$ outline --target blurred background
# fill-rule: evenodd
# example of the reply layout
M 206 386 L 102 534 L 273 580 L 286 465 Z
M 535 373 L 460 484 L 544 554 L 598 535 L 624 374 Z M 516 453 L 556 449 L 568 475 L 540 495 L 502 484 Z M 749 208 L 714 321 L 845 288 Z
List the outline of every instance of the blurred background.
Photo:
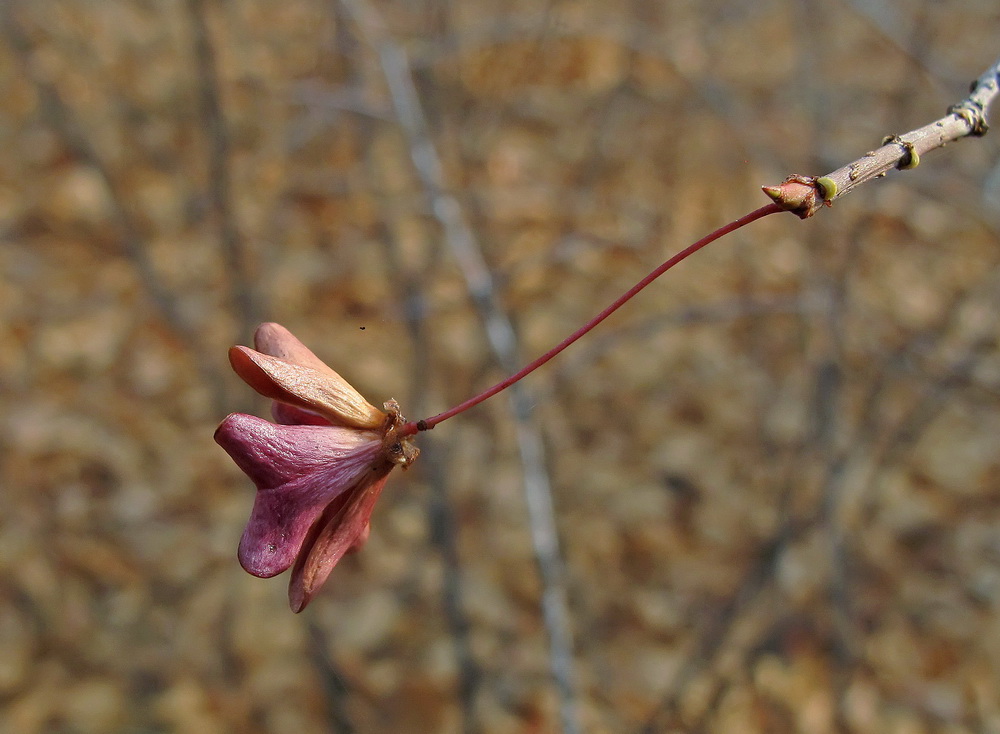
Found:
M 898 734 L 1000 732 L 1000 147 L 995 133 L 927 155 L 918 169 L 870 184 L 810 221 L 775 215 L 699 252 L 507 397 L 502 395 L 420 437 L 421 461 L 388 481 L 365 550 L 344 560 L 303 615 L 288 611 L 285 577 L 264 581 L 243 573 L 234 555 L 254 490 L 211 438 L 215 425 L 231 410 L 267 415 L 267 404 L 230 373 L 225 351 L 265 319 L 282 322 L 377 404 L 394 396 L 413 420 L 458 404 L 561 339 L 676 250 L 767 201 L 758 188 L 794 173 L 825 174 L 898 134 L 937 119 L 1000 54 L 996 1 L 867 0 L 734 2 L 551 0 L 8 1 L 1 4 L 0 84 L 0 732 L 447 732 L 865 732 Z

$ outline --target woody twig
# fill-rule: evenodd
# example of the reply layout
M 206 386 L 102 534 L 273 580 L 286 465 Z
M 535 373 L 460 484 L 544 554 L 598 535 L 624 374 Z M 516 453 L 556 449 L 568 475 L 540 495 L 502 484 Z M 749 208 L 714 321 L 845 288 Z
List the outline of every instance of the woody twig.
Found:
M 817 177 L 798 175 L 789 176 L 781 184 L 763 187 L 763 191 L 781 207 L 805 219 L 867 182 L 883 177 L 892 170 L 908 170 L 916 167 L 926 153 L 967 136 L 983 136 L 988 130 L 987 116 L 991 105 L 1000 94 L 1000 58 L 993 65 L 972 83 L 970 93 L 965 99 L 949 108 L 946 116 L 922 127 L 902 135 L 889 135 L 883 139 L 882 146 L 824 176 Z

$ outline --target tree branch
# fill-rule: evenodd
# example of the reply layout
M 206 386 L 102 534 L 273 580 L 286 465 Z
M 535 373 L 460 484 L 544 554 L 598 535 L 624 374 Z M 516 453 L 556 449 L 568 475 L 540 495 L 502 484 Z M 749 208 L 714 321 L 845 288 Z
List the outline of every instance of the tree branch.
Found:
M 232 181 L 230 161 L 231 145 L 222 105 L 217 59 L 208 24 L 204 0 L 188 0 L 187 7 L 191 25 L 192 39 L 197 76 L 198 105 L 208 149 L 208 179 L 207 194 L 229 276 L 232 302 L 242 333 L 250 332 L 257 321 L 254 296 L 246 262 L 244 242 L 237 225 L 232 196 Z
M 884 176 L 893 169 L 904 170 L 915 168 L 924 154 L 967 136 L 982 136 L 988 131 L 987 112 L 1000 93 L 1000 58 L 972 84 L 970 94 L 959 103 L 950 107 L 945 117 L 903 135 L 890 135 L 885 138 L 881 147 L 824 176 L 816 177 L 797 175 L 790 176 L 779 185 L 763 187 L 763 191 L 780 206 L 804 219 L 865 183 Z
M 517 337 L 510 319 L 501 306 L 488 265 L 457 198 L 447 190 L 442 162 L 431 135 L 424 110 L 413 81 L 411 65 L 405 50 L 390 35 L 376 9 L 362 0 L 340 0 L 359 27 L 378 57 L 395 114 L 408 146 L 413 165 L 434 216 L 440 224 L 445 241 L 459 265 L 468 290 L 484 323 L 487 339 L 498 361 L 505 370 L 511 371 L 519 365 Z M 559 695 L 562 732 L 572 734 L 579 731 L 576 675 L 564 569 L 560 550 L 549 476 L 546 466 L 541 433 L 532 414 L 533 400 L 520 384 L 511 386 L 511 404 L 524 479 L 524 489 L 534 550 L 543 588 L 541 605 L 544 622 L 549 638 L 549 666 Z

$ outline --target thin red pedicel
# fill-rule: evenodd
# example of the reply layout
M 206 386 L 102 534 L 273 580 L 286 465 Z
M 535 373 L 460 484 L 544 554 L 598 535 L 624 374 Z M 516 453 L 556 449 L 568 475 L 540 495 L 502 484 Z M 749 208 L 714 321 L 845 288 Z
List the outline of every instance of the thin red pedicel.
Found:
M 674 255 L 655 269 L 591 320 L 554 347 L 515 373 L 481 393 L 448 410 L 429 418 L 414 422 L 408 422 L 399 429 L 399 436 L 413 435 L 419 431 L 430 430 L 440 423 L 484 401 L 507 388 L 546 363 L 590 331 L 669 269 L 710 243 L 763 217 L 784 210 L 777 204 L 773 203 L 764 206 L 718 229 Z

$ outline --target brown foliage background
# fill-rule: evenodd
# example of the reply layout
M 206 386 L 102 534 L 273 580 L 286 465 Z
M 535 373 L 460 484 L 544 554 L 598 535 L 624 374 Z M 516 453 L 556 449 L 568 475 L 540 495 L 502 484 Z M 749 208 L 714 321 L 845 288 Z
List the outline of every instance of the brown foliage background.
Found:
M 464 282 L 417 180 L 373 51 L 336 2 L 5 2 L 0 65 L 0 488 L 0 732 L 540 732 L 560 727 L 510 408 L 502 396 L 422 437 L 421 464 L 390 481 L 365 551 L 346 560 L 303 616 L 288 613 L 283 581 L 249 578 L 234 560 L 253 490 L 210 437 L 226 412 L 267 410 L 229 371 L 224 354 L 263 318 L 283 322 L 376 402 L 396 396 L 414 419 L 451 406 L 501 377 Z M 809 222 L 774 216 L 698 254 L 529 381 L 557 512 L 573 636 L 582 731 L 841 732 L 1000 732 L 1000 367 L 996 313 L 1000 297 L 1000 177 L 995 136 L 930 155 L 916 171 L 889 176 Z M 548 348 L 676 249 L 766 201 L 757 188 L 794 172 L 822 174 L 896 134 L 936 118 L 996 56 L 997 2 L 682 2 L 372 2 L 409 58 L 450 188 L 470 221 L 526 359 Z

